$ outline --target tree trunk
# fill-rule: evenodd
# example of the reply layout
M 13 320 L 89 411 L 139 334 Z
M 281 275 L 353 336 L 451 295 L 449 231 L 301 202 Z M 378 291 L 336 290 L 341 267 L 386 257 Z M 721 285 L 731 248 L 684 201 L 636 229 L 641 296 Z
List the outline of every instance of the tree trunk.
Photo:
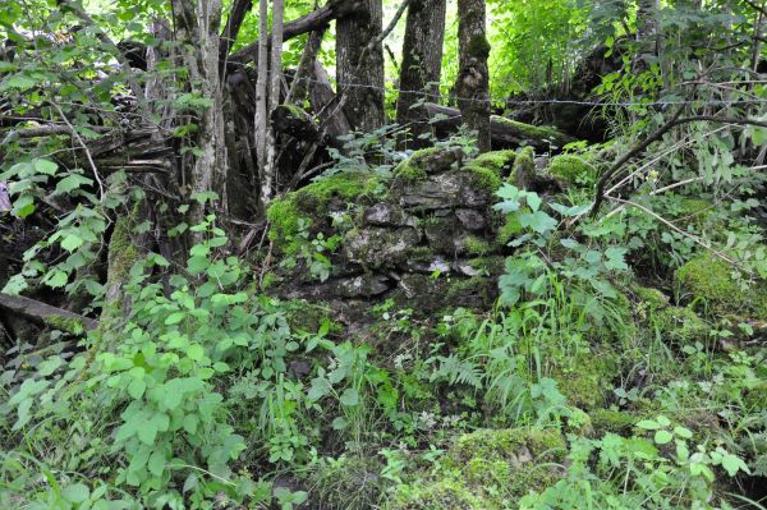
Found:
M 268 103 L 268 116 L 279 106 L 282 80 L 282 60 L 283 26 L 284 5 L 283 0 L 273 0 L 272 11 L 272 25 L 270 80 Z M 269 202 L 275 190 L 277 179 L 277 163 L 276 152 L 277 138 L 275 130 L 270 126 L 267 130 L 267 159 L 265 169 L 265 179 L 262 183 L 262 195 L 265 205 Z
M 198 130 L 195 137 L 196 151 L 188 181 L 191 193 L 200 193 L 215 192 L 218 196 L 218 204 L 214 207 L 221 212 L 225 212 L 227 203 L 226 194 L 227 155 L 223 114 L 223 97 L 222 86 L 219 74 L 219 32 L 221 17 L 221 0 L 173 0 L 178 39 L 182 44 L 182 53 L 185 65 L 189 73 L 190 89 L 210 101 L 210 106 L 202 112 L 197 120 Z M 194 201 L 190 212 L 192 222 L 199 222 L 204 218 L 205 207 Z
M 478 147 L 481 152 L 489 151 L 491 146 L 490 129 L 489 81 L 488 62 L 490 47 L 486 37 L 485 0 L 458 0 L 459 22 L 459 71 L 455 88 L 459 106 L 464 121 L 468 128 L 476 133 Z
M 383 49 L 380 40 L 373 44 L 382 32 L 382 0 L 364 0 L 363 7 L 359 12 L 339 19 L 336 26 L 337 79 L 339 90 L 344 95 L 345 101 L 344 111 L 353 128 L 364 131 L 370 131 L 381 127 L 384 123 L 384 70 Z
M 265 207 L 268 200 L 268 194 L 264 187 L 267 165 L 267 130 L 268 126 L 267 103 L 268 77 L 268 62 L 267 58 L 268 52 L 268 0 L 260 0 L 259 11 L 259 32 L 258 63 L 256 93 L 255 138 L 255 144 L 258 162 L 260 192 L 262 205 Z
M 411 148 L 421 148 L 429 144 L 425 138 L 431 131 L 426 110 L 423 104 L 427 101 L 435 102 L 438 97 L 445 24 L 446 0 L 411 0 L 408 9 L 399 86 L 401 90 L 397 104 L 397 124 L 404 125 L 410 123 L 411 140 L 406 144 Z

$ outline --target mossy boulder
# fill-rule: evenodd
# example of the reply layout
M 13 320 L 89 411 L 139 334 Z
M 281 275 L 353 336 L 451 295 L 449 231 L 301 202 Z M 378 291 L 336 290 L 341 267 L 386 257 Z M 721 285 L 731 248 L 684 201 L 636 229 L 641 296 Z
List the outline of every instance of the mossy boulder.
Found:
M 568 368 L 560 368 L 553 370 L 552 377 L 557 380 L 559 388 L 563 395 L 567 397 L 569 404 L 588 411 L 603 406 L 613 386 L 612 382 L 619 372 L 619 366 L 618 357 L 616 353 L 606 348 L 601 348 L 600 350 L 580 355 L 568 362 Z
M 626 412 L 607 408 L 594 409 L 589 415 L 591 419 L 592 426 L 595 433 L 598 437 L 608 432 L 619 434 L 628 434 L 639 419 Z
M 566 452 L 566 442 L 558 430 L 538 430 L 523 428 L 497 430 L 485 429 L 458 437 L 448 454 L 431 474 L 398 488 L 391 509 L 489 510 L 515 507 L 519 500 L 531 490 L 542 490 L 558 481 L 564 472 L 559 466 L 563 463 Z
M 418 244 L 421 238 L 421 233 L 418 229 L 407 227 L 393 229 L 378 227 L 366 227 L 368 228 L 353 229 L 346 234 L 343 245 L 348 260 L 367 268 L 378 268 L 383 266 L 392 267 L 402 262 L 412 248 Z
M 575 140 L 573 138 L 553 127 L 547 126 L 538 126 L 517 121 L 500 116 L 492 116 L 492 121 L 499 131 L 503 131 L 503 138 L 509 141 L 515 141 L 520 145 L 527 144 L 542 149 L 547 149 L 550 145 L 561 147 Z
M 748 316 L 754 318 L 767 318 L 767 286 L 760 280 L 753 282 L 740 281 L 735 278 L 733 267 L 725 261 L 709 252 L 704 252 L 686 263 L 676 271 L 675 282 L 679 289 L 681 298 L 690 302 L 691 306 L 697 309 L 705 310 L 713 315 L 725 315 Z
M 500 177 L 508 174 L 511 172 L 517 153 L 513 150 L 501 150 L 483 153 L 467 163 L 465 167 L 473 168 L 477 168 L 490 170 Z
M 597 178 L 597 173 L 594 167 L 581 157 L 569 154 L 562 154 L 551 159 L 548 170 L 551 175 L 569 185 L 593 184 Z
M 535 154 L 532 147 L 526 147 L 519 150 L 516 156 L 511 174 L 509 176 L 508 181 L 521 189 L 527 189 L 534 180 L 536 172 L 535 158 Z
M 428 175 L 445 172 L 449 170 L 458 168 L 463 157 L 463 152 L 458 148 L 447 149 L 434 147 L 416 151 L 408 158 L 395 167 L 394 171 L 394 175 L 396 179 L 411 183 L 425 179 Z
M 267 218 L 270 224 L 269 237 L 278 251 L 287 255 L 295 254 L 299 250 L 302 240 L 299 235 L 303 227 L 316 233 L 322 230 L 323 225 L 329 224 L 328 216 L 333 209 L 345 210 L 354 201 L 364 205 L 365 200 L 377 196 L 383 191 L 380 177 L 372 173 L 350 171 L 319 179 L 313 183 L 294 192 L 289 193 L 282 198 L 274 201 L 267 210 Z
M 633 291 L 637 301 L 635 309 L 640 320 L 648 326 L 653 334 L 659 335 L 661 339 L 669 343 L 679 346 L 705 340 L 711 330 L 704 320 L 700 318 L 692 308 L 686 307 L 672 306 L 668 297 L 657 289 L 645 287 L 637 287 Z

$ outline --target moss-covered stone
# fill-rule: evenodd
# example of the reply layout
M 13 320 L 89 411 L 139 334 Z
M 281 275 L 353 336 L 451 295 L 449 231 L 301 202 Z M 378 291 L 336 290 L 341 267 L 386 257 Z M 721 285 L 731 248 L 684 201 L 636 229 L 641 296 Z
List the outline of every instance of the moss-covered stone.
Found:
M 417 182 L 423 180 L 430 174 L 442 172 L 449 170 L 459 163 L 463 155 L 462 151 L 458 148 L 450 149 L 436 147 L 432 147 L 415 151 L 410 157 L 403 161 L 395 167 L 394 172 L 395 178 L 408 182 Z
M 505 508 L 514 508 L 519 499 L 532 489 L 541 490 L 555 483 L 564 474 L 558 466 L 563 462 L 567 446 L 559 431 L 518 428 L 500 430 L 484 429 L 460 436 L 432 474 L 417 481 L 398 488 L 391 508 L 400 509 L 490 510 Z
M 377 175 L 367 172 L 345 172 L 324 178 L 274 201 L 267 211 L 267 218 L 270 224 L 269 239 L 274 242 L 276 248 L 283 253 L 289 255 L 296 253 L 300 247 L 301 241 L 298 237 L 302 220 L 307 228 L 314 226 L 316 222 L 326 219 L 331 201 L 335 199 L 348 202 L 361 197 L 370 197 L 381 191 L 381 182 Z
M 492 251 L 492 247 L 488 241 L 474 235 L 468 235 L 461 241 L 466 254 L 474 256 L 481 256 L 486 255 Z
M 502 182 L 498 173 L 492 168 L 475 165 L 470 165 L 463 168 L 462 172 L 468 175 L 470 179 L 470 181 L 467 185 L 472 187 L 475 191 L 491 193 L 495 193 L 501 186 Z
M 448 286 L 444 299 L 448 306 L 455 308 L 459 306 L 480 309 L 490 307 L 497 297 L 497 285 L 493 279 L 481 276 L 476 276 L 469 278 L 452 280 Z
M 341 331 L 342 327 L 333 320 L 332 313 L 332 309 L 328 306 L 316 302 L 312 303 L 302 299 L 297 299 L 283 302 L 283 308 L 285 311 L 285 316 L 291 331 L 311 333 L 313 334 L 318 332 L 325 322 L 330 326 L 330 331 L 337 332 Z
M 709 333 L 710 327 L 690 307 L 679 307 L 670 305 L 668 297 L 657 289 L 645 287 L 638 287 L 632 290 L 637 302 L 635 308 L 638 318 L 650 328 L 653 334 L 658 334 L 662 340 L 680 346 L 705 340 Z
M 535 155 L 532 147 L 526 147 L 519 150 L 515 158 L 512 171 L 507 181 L 521 189 L 526 189 L 531 182 L 533 182 L 536 172 L 536 168 L 534 158 Z
M 607 432 L 619 434 L 628 433 L 637 421 L 637 418 L 625 412 L 611 409 L 602 408 L 593 410 L 590 414 L 592 425 L 597 436 L 600 436 Z
M 496 240 L 499 246 L 506 246 L 523 232 L 523 228 L 519 220 L 519 216 L 515 213 L 511 213 L 506 215 L 503 223 L 499 229 L 496 236 Z
M 517 153 L 513 150 L 501 150 L 488 152 L 481 154 L 474 159 L 467 163 L 466 167 L 471 167 L 484 168 L 492 170 L 499 176 L 505 175 L 511 172 Z
M 586 183 L 591 184 L 595 181 L 597 173 L 593 166 L 581 157 L 568 154 L 553 157 L 547 170 L 555 177 L 560 179 L 568 184 L 577 185 Z
M 733 268 L 725 261 L 709 252 L 705 252 L 689 261 L 677 270 L 675 278 L 683 299 L 691 301 L 691 305 L 717 315 L 733 314 L 738 315 L 750 315 L 757 319 L 767 317 L 767 289 L 762 281 L 754 282 L 743 285 L 733 277 Z
M 82 335 L 85 331 L 85 327 L 81 319 L 74 317 L 68 317 L 52 315 L 45 318 L 46 325 L 57 330 L 75 335 Z
M 545 126 L 538 126 L 527 124 L 500 116 L 493 116 L 493 121 L 503 124 L 506 129 L 517 134 L 520 138 L 535 141 L 541 141 L 543 140 L 550 141 L 556 145 L 562 146 L 573 141 L 571 137 L 565 134 L 553 127 Z
M 608 393 L 612 387 L 612 381 L 618 372 L 618 358 L 614 352 L 605 349 L 600 351 L 581 355 L 567 364 L 573 368 L 561 369 L 555 369 L 552 375 L 557 381 L 560 390 L 568 399 L 568 404 L 587 410 L 587 411 L 604 406 Z

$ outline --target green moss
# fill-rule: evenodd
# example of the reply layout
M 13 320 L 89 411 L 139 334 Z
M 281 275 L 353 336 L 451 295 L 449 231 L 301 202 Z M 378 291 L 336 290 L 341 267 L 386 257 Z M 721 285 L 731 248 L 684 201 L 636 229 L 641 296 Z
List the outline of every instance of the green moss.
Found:
M 446 291 L 446 302 L 458 306 L 467 306 L 476 307 L 489 306 L 495 300 L 496 288 L 495 284 L 489 279 L 481 276 L 476 276 L 465 279 L 456 279 L 451 282 Z
M 634 416 L 624 412 L 616 410 L 615 409 L 596 409 L 590 413 L 592 425 L 598 437 L 608 432 L 620 434 L 629 432 L 637 420 Z
M 468 263 L 472 268 L 485 274 L 486 275 L 499 275 L 504 271 L 505 258 L 502 256 L 487 256 L 485 257 L 477 257 L 469 260 Z
M 372 196 L 380 191 L 380 179 L 371 172 L 351 172 L 341 173 L 321 179 L 294 192 L 289 193 L 282 198 L 274 201 L 267 210 L 267 218 L 270 224 L 269 239 L 274 242 L 276 248 L 283 253 L 289 255 L 296 253 L 300 246 L 301 240 L 297 238 L 303 220 L 307 228 L 312 227 L 318 221 L 325 220 L 331 200 L 338 199 L 345 201 L 351 201 L 362 196 Z
M 332 319 L 332 309 L 328 306 L 317 303 L 311 303 L 302 299 L 297 299 L 284 302 L 283 307 L 288 324 L 292 331 L 311 333 L 317 333 L 324 323 L 330 324 L 330 331 L 339 332 L 342 328 Z
M 484 239 L 472 235 L 468 236 L 464 239 L 464 247 L 467 254 L 479 256 L 489 254 L 492 250 L 489 242 Z
M 705 340 L 709 334 L 710 328 L 691 308 L 670 306 L 656 311 L 651 316 L 651 322 L 664 339 L 678 345 L 684 345 Z
M 705 252 L 689 261 L 677 270 L 675 278 L 683 298 L 689 298 L 692 306 L 699 306 L 705 305 L 710 313 L 719 315 L 726 314 L 755 314 L 759 318 L 767 317 L 767 290 L 761 281 L 752 284 L 745 289 L 733 277 L 733 268 L 725 261 L 709 252 Z
M 478 59 L 483 60 L 487 59 L 490 54 L 491 48 L 489 43 L 484 35 L 476 35 L 470 40 L 469 45 L 469 54 L 474 57 Z
M 669 305 L 669 299 L 667 296 L 657 289 L 649 287 L 636 287 L 633 291 L 640 304 L 641 304 L 649 309 L 653 310 L 665 307 Z
M 510 172 L 516 157 L 516 151 L 512 150 L 501 150 L 483 153 L 472 160 L 465 166 L 470 167 L 486 168 L 494 171 L 499 177 L 504 173 Z
M 484 429 L 460 436 L 431 475 L 399 488 L 392 509 L 453 509 L 488 510 L 506 508 L 514 508 L 519 499 L 528 493 L 530 489 L 541 490 L 555 483 L 562 474 L 556 465 L 563 462 L 567 446 L 559 431 L 518 428 L 497 430 Z
M 582 158 L 574 155 L 560 155 L 553 158 L 549 166 L 549 172 L 554 176 L 564 181 L 569 184 L 593 183 L 596 178 L 596 170 Z
M 58 330 L 75 335 L 82 335 L 85 331 L 85 327 L 81 319 L 75 317 L 53 316 L 47 316 L 45 320 L 46 325 Z
M 494 194 L 501 186 L 502 182 L 497 172 L 493 169 L 485 167 L 472 165 L 468 165 L 461 170 L 466 173 L 471 177 L 472 181 L 471 185 L 478 190 L 483 190 Z
M 409 183 L 419 182 L 425 179 L 430 174 L 449 170 L 462 156 L 462 152 L 458 149 L 449 149 L 434 147 L 416 151 L 408 158 L 400 163 L 394 170 L 395 177 Z
M 514 162 L 511 174 L 509 176 L 508 181 L 513 184 L 522 189 L 526 188 L 529 182 L 531 182 L 536 172 L 534 157 L 534 151 L 532 147 L 526 147 L 518 151 Z
M 612 386 L 611 382 L 618 371 L 618 360 L 616 354 L 611 351 L 604 351 L 580 355 L 574 360 L 570 360 L 569 365 L 573 368 L 555 370 L 552 375 L 557 380 L 560 391 L 567 397 L 570 404 L 583 409 L 590 410 L 603 406 L 606 400 L 607 394 Z
M 498 245 L 505 246 L 523 232 L 523 228 L 516 213 L 511 213 L 506 215 L 503 225 L 499 229 L 496 238 Z
M 493 116 L 494 121 L 504 124 L 506 128 L 515 132 L 519 137 L 534 140 L 549 140 L 559 145 L 564 145 L 572 141 L 572 138 L 553 127 L 545 126 L 537 126 L 516 121 L 500 116 Z

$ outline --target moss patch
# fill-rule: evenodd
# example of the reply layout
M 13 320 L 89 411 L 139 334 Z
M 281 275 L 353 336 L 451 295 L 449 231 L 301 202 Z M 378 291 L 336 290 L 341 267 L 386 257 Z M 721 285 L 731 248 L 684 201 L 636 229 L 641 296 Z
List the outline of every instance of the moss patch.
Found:
M 533 140 L 548 140 L 560 146 L 564 145 L 573 141 L 572 138 L 553 127 L 545 126 L 537 126 L 516 121 L 500 116 L 493 116 L 493 120 L 505 125 L 507 129 L 517 133 L 518 137 Z
M 628 433 L 637 421 L 637 418 L 625 412 L 616 410 L 615 409 L 597 409 L 591 412 L 590 416 L 593 428 L 598 437 L 607 432 L 619 434 Z
M 294 254 L 298 251 L 301 241 L 298 236 L 303 220 L 307 229 L 324 220 L 328 213 L 328 207 L 332 200 L 350 201 L 361 196 L 372 196 L 380 191 L 380 178 L 372 173 L 364 172 L 344 172 L 329 177 L 323 178 L 297 191 L 289 193 L 282 198 L 274 201 L 267 210 L 267 218 L 270 224 L 269 239 L 274 242 L 276 248 L 283 253 L 289 255 Z
M 519 499 L 528 493 L 530 489 L 541 490 L 555 483 L 562 474 L 555 464 L 563 462 L 567 446 L 559 431 L 518 428 L 497 430 L 485 429 L 459 436 L 447 456 L 439 464 L 434 474 L 398 488 L 392 508 L 401 509 L 455 509 L 488 510 L 506 508 L 514 508 Z
M 553 176 L 573 185 L 585 183 L 593 184 L 596 178 L 596 170 L 582 158 L 574 155 L 560 155 L 553 158 L 549 166 L 549 171 Z
M 616 354 L 608 350 L 603 350 L 578 356 L 576 360 L 570 360 L 569 365 L 574 368 L 566 370 L 557 370 L 552 375 L 557 380 L 560 391 L 567 397 L 570 404 L 583 409 L 589 410 L 604 406 L 608 391 L 612 387 L 611 382 L 618 372 L 618 358 Z
M 483 153 L 472 160 L 465 166 L 472 167 L 484 168 L 492 170 L 499 176 L 510 173 L 517 154 L 515 150 L 502 150 Z
M 709 312 L 720 315 L 729 314 L 744 314 L 753 315 L 757 318 L 767 317 L 767 289 L 762 282 L 752 283 L 745 290 L 733 276 L 733 268 L 725 261 L 707 251 L 689 261 L 677 270 L 675 278 L 683 298 L 691 300 L 691 306 L 700 307 L 706 304 Z
M 458 149 L 448 149 L 433 147 L 416 151 L 408 158 L 400 163 L 394 170 L 394 177 L 408 183 L 412 183 L 422 181 L 430 174 L 442 172 L 446 171 L 452 168 L 455 163 L 459 162 L 462 157 L 462 152 Z
M 75 335 L 82 335 L 85 331 L 84 323 L 80 319 L 75 317 L 53 316 L 47 316 L 45 320 L 46 325 L 63 332 L 69 333 Z

